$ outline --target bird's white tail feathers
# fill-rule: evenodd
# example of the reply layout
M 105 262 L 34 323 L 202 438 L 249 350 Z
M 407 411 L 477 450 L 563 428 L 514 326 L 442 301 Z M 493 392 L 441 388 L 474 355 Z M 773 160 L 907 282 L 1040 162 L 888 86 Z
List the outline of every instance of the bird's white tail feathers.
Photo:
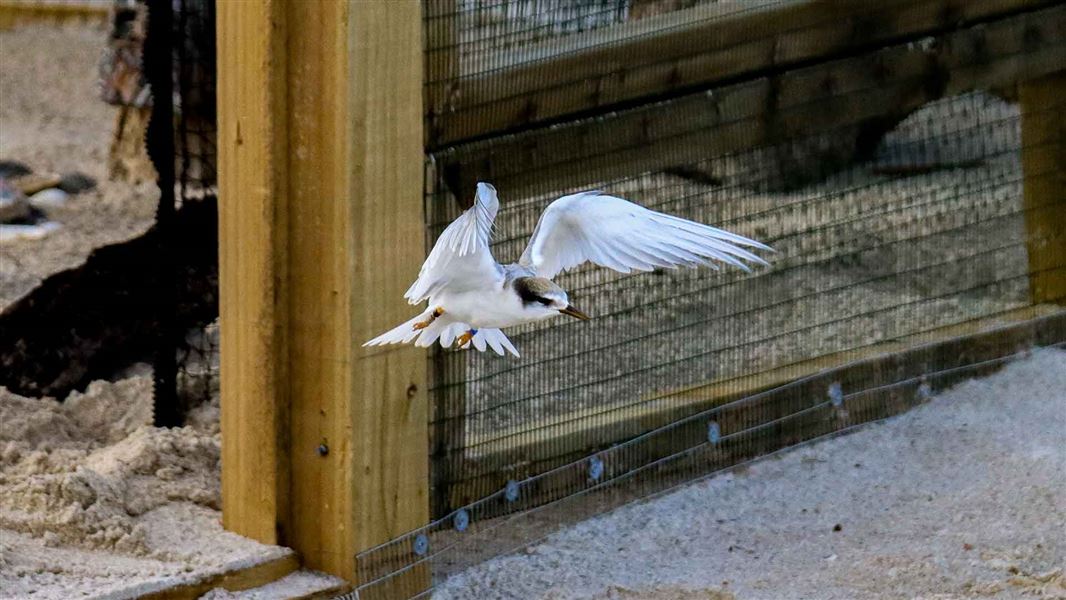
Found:
M 364 347 L 401 343 L 413 343 L 419 347 L 429 347 L 439 339 L 442 347 L 449 348 L 461 334 L 472 329 L 470 325 L 449 319 L 447 313 L 437 318 L 424 329 L 415 329 L 414 325 L 428 319 L 434 308 L 429 308 L 425 312 L 363 344 Z M 519 358 L 519 352 L 500 329 L 479 328 L 471 341 L 466 344 L 464 348 L 472 347 L 483 352 L 488 348 L 502 356 L 505 350 Z

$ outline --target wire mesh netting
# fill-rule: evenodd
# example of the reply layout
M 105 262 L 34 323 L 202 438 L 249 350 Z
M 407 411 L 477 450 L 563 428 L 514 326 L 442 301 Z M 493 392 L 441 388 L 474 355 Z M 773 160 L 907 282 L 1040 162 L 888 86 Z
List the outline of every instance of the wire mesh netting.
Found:
M 173 2 L 175 39 L 173 45 L 175 93 L 174 97 L 176 138 L 175 153 L 178 166 L 177 179 L 180 201 L 217 196 L 217 145 L 215 18 L 215 3 L 209 0 L 177 0 Z
M 1022 205 L 1017 110 L 988 95 L 976 94 L 937 103 L 918 112 L 885 138 L 878 160 L 792 192 L 766 192 L 786 186 L 780 165 L 802 141 L 774 149 L 716 158 L 593 187 L 663 212 L 718 226 L 770 244 L 777 250 L 772 269 L 748 274 L 736 269 L 664 271 L 652 274 L 622 274 L 596 267 L 584 267 L 557 278 L 578 306 L 597 318 L 591 323 L 551 321 L 514 329 L 511 338 L 523 353 L 521 362 L 474 354 L 456 359 L 436 390 L 445 397 L 462 394 L 455 407 L 438 406 L 435 428 L 462 420 L 463 442 L 454 450 L 471 461 L 585 429 L 598 430 L 621 418 L 611 435 L 636 434 L 643 427 L 665 422 L 700 392 L 691 387 L 889 340 L 1027 304 L 1029 289 Z M 493 250 L 499 259 L 517 259 L 546 204 L 569 189 L 519 201 L 502 201 Z M 493 473 L 490 485 L 468 487 L 470 500 L 499 487 L 498 463 L 462 470 L 464 479 Z M 890 174 L 908 167 L 929 168 L 930 173 L 901 178 Z M 438 233 L 450 220 L 433 223 Z
M 1061 259 L 1042 260 L 1066 238 L 1061 228 L 1036 225 L 1062 200 L 1040 192 L 1061 177 L 1053 163 L 1025 160 L 1063 142 L 1036 130 L 1062 107 L 1062 99 L 1021 109 L 1014 84 L 1041 62 L 1030 41 L 1046 38 L 1035 19 L 1012 29 L 943 32 L 941 37 L 871 44 L 825 65 L 802 64 L 775 74 L 729 75 L 714 85 L 596 115 L 572 112 L 567 119 L 536 128 L 543 106 L 516 117 L 499 101 L 511 97 L 532 107 L 540 91 L 584 81 L 582 71 L 566 72 L 556 58 L 571 52 L 691 25 L 693 18 L 724 19 L 743 11 L 774 10 L 788 2 L 709 7 L 710 3 L 573 2 L 427 3 L 427 244 L 471 203 L 474 177 L 495 183 L 501 197 L 491 251 L 502 264 L 517 260 L 546 205 L 562 195 L 592 188 L 658 210 L 754 238 L 775 248 L 769 266 L 749 273 L 733 268 L 623 273 L 586 265 L 555 278 L 592 321 L 550 320 L 507 330 L 523 358 L 437 349 L 431 357 L 430 433 L 432 523 L 358 555 L 359 594 L 427 595 L 426 581 L 537 540 L 560 525 L 778 451 L 902 412 L 933 397 L 944 386 L 997 368 L 1032 345 L 1064 345 L 1062 294 L 1041 286 L 1043 277 L 1062 272 Z M 781 36 L 781 28 L 732 31 L 736 57 L 751 43 Z M 783 29 L 797 49 L 827 21 L 792 21 Z M 561 72 L 540 80 L 520 74 L 532 63 Z M 966 50 L 984 42 L 996 38 L 996 58 Z M 661 57 L 654 54 L 616 65 L 619 73 Z M 985 77 L 998 68 L 1012 76 Z
M 161 193 L 156 225 L 161 283 L 156 289 L 159 325 L 156 355 L 153 361 L 156 425 L 176 425 L 182 422 L 182 406 L 217 398 L 219 375 L 217 320 L 218 306 L 216 209 L 217 187 L 216 111 L 215 100 L 215 6 L 213 0 L 175 0 L 169 3 L 153 3 L 147 11 L 142 4 L 129 5 L 147 20 L 147 35 L 143 38 L 146 89 L 151 95 L 152 115 L 145 141 L 156 169 Z
M 994 370 L 1038 346 L 1066 347 L 1066 194 L 1063 181 L 1065 94 L 1024 98 L 1025 84 L 1066 72 L 1066 4 L 1052 0 L 932 3 L 921 0 L 887 0 L 856 12 L 854 4 L 773 0 L 428 0 L 423 3 L 425 56 L 425 241 L 428 249 L 471 202 L 475 181 L 489 181 L 501 195 L 491 251 L 502 264 L 517 261 L 547 205 L 563 195 L 591 189 L 771 245 L 765 266 L 618 272 L 586 264 L 554 278 L 590 320 L 553 319 L 506 329 L 522 358 L 434 346 L 429 353 L 429 523 L 352 556 L 357 568 L 355 598 L 428 596 L 443 576 L 529 544 L 570 523 L 787 449 L 856 429 L 930 401 L 947 386 Z M 128 246 L 118 267 L 129 271 L 116 295 L 147 306 L 126 338 L 94 338 L 97 347 L 129 345 L 121 366 L 154 360 L 156 425 L 178 425 L 190 403 L 219 400 L 215 0 L 116 0 L 104 99 L 130 109 L 124 118 L 151 123 L 134 137 L 148 146 L 161 192 L 155 226 Z M 385 498 L 382 512 L 395 511 L 410 498 Z M 341 439 L 333 456 L 352 457 Z
M 829 54 L 843 55 L 928 36 L 1001 17 L 1003 10 L 980 4 L 944 6 L 922 0 L 896 0 L 879 4 L 843 3 L 831 8 L 794 0 L 719 1 L 707 0 L 586 0 L 562 3 L 553 0 L 439 0 L 425 3 L 427 142 L 433 150 L 467 140 L 559 122 L 578 114 L 595 114 L 707 87 L 713 81 L 741 80 L 775 69 L 801 65 Z M 1021 8 L 1036 8 L 1050 2 L 1035 1 Z
M 179 207 L 191 202 L 206 203 L 209 210 L 213 209 L 217 199 L 217 141 L 215 22 L 215 4 L 213 0 L 174 0 L 173 5 L 175 39 L 173 43 L 175 94 L 175 149 L 177 197 Z M 218 314 L 217 253 L 206 272 L 187 272 L 179 275 L 179 281 L 197 281 L 200 294 L 199 310 L 202 315 L 198 321 L 212 321 L 208 325 L 187 330 L 178 343 L 177 374 L 178 393 L 191 401 L 202 402 L 218 397 L 220 382 Z M 215 250 L 216 231 L 205 226 L 205 230 L 187 232 L 190 236 L 184 244 L 209 245 Z
M 684 34 L 694 25 L 755 12 L 790 1 L 779 0 L 742 3 L 714 0 L 440 0 L 425 3 L 426 82 L 428 97 L 430 146 L 476 134 L 463 127 L 475 120 L 490 121 L 513 118 L 517 113 L 520 121 L 539 121 L 559 116 L 564 111 L 535 97 L 541 91 L 566 93 L 569 87 L 581 94 L 605 95 L 601 103 L 610 103 L 611 91 L 592 81 L 582 64 L 595 64 L 582 54 L 626 40 L 644 39 L 660 48 L 655 56 L 669 56 L 664 61 L 671 63 L 686 54 L 683 40 L 669 42 L 670 48 L 663 47 L 663 33 Z M 599 73 L 606 79 L 625 76 L 620 71 L 632 69 L 632 64 L 611 73 Z M 557 60 L 568 55 L 574 59 L 561 67 Z M 643 65 L 654 69 L 655 62 Z
M 517 61 L 529 62 L 536 59 L 536 54 L 530 52 L 535 44 L 551 40 L 550 51 L 556 53 L 571 48 L 567 44 L 588 45 L 588 36 L 574 36 L 620 24 L 696 6 L 714 4 L 721 0 L 637 0 L 630 2 L 611 0 L 448 0 L 441 2 L 427 2 L 427 28 L 431 34 L 426 50 L 427 56 L 453 52 L 457 53 L 462 75 L 477 75 L 486 73 L 503 64 L 513 65 Z M 427 83 L 437 83 L 450 74 L 436 73 L 427 78 Z M 560 43 L 560 38 L 571 37 L 566 43 Z M 660 25 L 655 29 L 660 31 L 668 26 Z
M 13 79 L 6 89 L 33 89 L 26 114 L 46 114 L 45 123 L 72 123 L 62 135 L 70 150 L 44 153 L 77 162 L 83 171 L 44 175 L 15 160 L 25 179 L 14 198 L 22 205 L 23 189 L 60 194 L 49 208 L 56 215 L 71 207 L 71 216 L 52 221 L 42 209 L 15 214 L 38 240 L 64 227 L 42 251 L 16 252 L 45 258 L 15 262 L 23 280 L 35 282 L 22 293 L 14 289 L 0 319 L 1 384 L 21 394 L 64 398 L 96 381 L 149 372 L 154 376 L 155 424 L 163 426 L 181 425 L 183 408 L 210 398 L 210 391 L 217 388 L 217 345 L 211 324 L 217 317 L 217 223 L 215 199 L 214 1 L 208 0 L 149 2 L 118 0 L 108 3 L 57 5 L 49 2 L 4 8 L 5 24 L 10 20 L 110 20 L 108 32 L 86 29 L 71 48 L 58 48 L 55 57 L 43 51 L 23 51 L 57 68 L 35 81 L 31 70 L 25 83 Z M 66 207 L 69 194 L 97 194 L 104 202 Z M 95 146 L 111 134 L 106 154 Z M 45 91 L 62 98 L 49 107 Z M 37 140 L 31 145 L 49 146 L 43 135 Z M 8 240 L 6 204 L 3 237 Z M 83 86 L 81 75 L 97 78 Z M 87 104 L 111 104 L 94 111 Z M 13 190 L 3 176 L 4 194 Z M 27 63 L 14 56 L 10 64 Z M 72 88 L 54 88 L 56 81 Z

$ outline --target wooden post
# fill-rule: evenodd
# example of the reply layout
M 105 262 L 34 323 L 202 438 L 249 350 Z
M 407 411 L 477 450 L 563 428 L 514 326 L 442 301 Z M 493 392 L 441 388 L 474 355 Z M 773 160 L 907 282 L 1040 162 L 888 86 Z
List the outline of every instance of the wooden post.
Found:
M 1066 304 L 1066 119 L 1062 116 L 1066 108 L 1066 70 L 1042 78 L 1022 83 L 1020 89 L 1022 116 L 1022 152 L 1024 175 L 1024 203 L 1030 278 L 1031 300 L 1033 304 L 1046 303 Z
M 407 347 L 365 350 L 360 343 L 414 314 L 402 297 L 424 258 L 421 5 L 415 0 L 389 2 L 269 1 L 218 3 L 220 212 L 220 263 L 222 362 L 223 522 L 228 529 L 264 542 L 286 544 L 298 552 L 305 566 L 355 580 L 355 553 L 427 523 L 426 352 Z M 406 589 L 429 583 L 407 581 Z

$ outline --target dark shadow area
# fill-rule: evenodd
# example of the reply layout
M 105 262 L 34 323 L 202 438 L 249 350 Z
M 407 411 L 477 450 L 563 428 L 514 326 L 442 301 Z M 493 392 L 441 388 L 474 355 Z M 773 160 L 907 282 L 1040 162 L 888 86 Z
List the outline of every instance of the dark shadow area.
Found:
M 140 237 L 96 249 L 82 266 L 53 274 L 38 287 L 0 313 L 0 385 L 23 396 L 51 396 L 62 399 L 72 390 L 82 390 L 93 380 L 111 378 L 121 370 L 137 362 L 151 362 L 158 347 L 159 307 L 163 299 L 176 304 L 176 331 L 205 327 L 218 316 L 217 210 L 215 199 L 186 203 L 176 214 L 171 253 L 178 281 L 183 283 L 174 290 L 172 299 L 164 299 L 166 270 L 161 268 L 160 231 L 155 225 Z

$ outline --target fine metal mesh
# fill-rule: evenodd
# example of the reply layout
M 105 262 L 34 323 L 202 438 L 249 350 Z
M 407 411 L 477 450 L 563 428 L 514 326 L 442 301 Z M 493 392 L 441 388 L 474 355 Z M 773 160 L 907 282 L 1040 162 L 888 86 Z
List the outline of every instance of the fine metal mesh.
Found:
M 613 44 L 625 39 L 648 38 L 695 23 L 755 12 L 793 0 L 759 0 L 745 4 L 724 0 L 432 0 L 425 2 L 425 31 L 426 83 L 428 94 L 430 146 L 436 146 L 442 133 L 450 140 L 463 137 L 440 131 L 446 124 L 463 119 L 473 111 L 483 111 L 499 100 L 512 100 L 514 105 L 509 110 L 525 114 L 525 120 L 534 121 L 544 118 L 534 100 L 525 98 L 543 89 L 585 85 L 585 73 L 575 69 L 568 75 L 546 78 L 537 69 L 553 58 Z M 508 74 L 505 81 L 495 78 L 502 70 L 529 67 Z
M 575 304 L 595 317 L 590 323 L 557 319 L 507 330 L 523 358 L 502 358 L 490 353 L 436 351 L 430 438 L 435 522 L 360 557 L 367 591 L 390 584 L 409 570 L 430 566 L 437 576 L 540 537 L 551 523 L 594 513 L 779 449 L 895 414 L 928 399 L 941 387 L 1002 363 L 1026 345 L 1062 343 L 1061 311 L 1055 324 L 1036 323 L 1029 335 L 1007 344 L 1005 355 L 973 356 L 964 344 L 950 350 L 920 342 L 924 335 L 984 318 L 995 324 L 1010 311 L 1029 306 L 1030 276 L 1026 245 L 1053 241 L 1026 238 L 1022 180 L 1049 174 L 1022 174 L 1018 106 L 981 92 L 938 101 L 914 113 L 883 139 L 875 158 L 793 191 L 779 192 L 781 172 L 772 162 L 794 144 L 708 159 L 679 168 L 600 183 L 595 187 L 661 211 L 709 223 L 767 242 L 777 250 L 769 267 L 747 274 L 734 269 L 625 274 L 585 266 L 557 278 Z M 502 189 L 493 253 L 501 261 L 517 258 L 547 201 L 572 189 L 564 185 L 555 193 L 511 200 Z M 436 213 L 429 231 L 435 237 L 458 211 L 448 194 L 431 194 L 426 201 Z M 854 372 L 843 367 L 908 349 L 910 354 L 896 362 Z M 891 389 L 890 402 L 873 394 Z
M 453 481 L 439 480 L 436 485 L 465 485 L 449 504 L 462 504 L 498 489 L 507 477 L 522 477 L 566 454 L 565 446 L 594 447 L 672 420 L 699 394 L 699 385 L 763 371 L 1024 306 L 1029 293 L 1022 198 L 1018 109 L 985 94 L 972 94 L 935 103 L 914 114 L 886 137 L 875 160 L 832 175 L 822 182 L 790 192 L 761 191 L 783 187 L 778 163 L 796 144 L 727 156 L 591 186 L 656 210 L 721 227 L 770 244 L 778 253 L 768 257 L 774 267 L 749 274 L 730 268 L 624 274 L 587 265 L 556 278 L 576 305 L 596 318 L 588 323 L 557 319 L 507 330 L 522 356 L 519 361 L 473 352 L 447 356 L 448 364 L 437 383 L 433 427 L 463 434 L 444 460 L 466 461 Z M 501 262 L 516 261 L 547 202 L 574 189 L 563 187 L 556 193 L 510 200 L 502 188 L 493 252 Z M 913 166 L 931 168 L 931 172 L 904 178 L 894 173 Z M 486 458 L 511 451 L 519 467 Z M 434 235 L 450 222 L 446 217 L 431 224 Z M 429 202 L 455 205 L 443 196 Z
M 516 261 L 547 204 L 565 194 L 593 188 L 668 213 L 723 228 L 772 245 L 771 264 L 748 273 L 732 268 L 623 274 L 587 265 L 556 277 L 576 306 L 594 317 L 588 323 L 560 318 L 506 330 L 522 359 L 438 348 L 430 356 L 431 523 L 357 555 L 359 594 L 424 595 L 425 582 L 538 539 L 560 525 L 795 445 L 833 435 L 907 410 L 961 379 L 990 372 L 1036 345 L 1064 345 L 1066 330 L 1063 297 L 1050 297 L 1034 282 L 1064 267 L 1033 256 L 1062 245 L 1066 232 L 1033 226 L 1058 200 L 1030 193 L 1061 176 L 1050 162 L 1022 160 L 1062 141 L 1023 132 L 1023 121 L 1041 122 L 1062 109 L 1062 100 L 1022 110 L 1013 84 L 1042 62 L 1031 47 L 1042 25 L 1026 23 L 1025 42 L 1012 46 L 992 27 L 999 67 L 1016 76 L 992 78 L 989 54 L 958 49 L 987 31 L 875 45 L 842 57 L 841 67 L 804 64 L 774 74 L 752 73 L 666 98 L 657 95 L 595 115 L 577 111 L 541 126 L 537 111 L 463 140 L 448 123 L 460 123 L 484 100 L 486 123 L 510 110 L 498 102 L 511 96 L 531 103 L 540 90 L 569 83 L 567 72 L 535 82 L 510 77 L 513 67 L 551 61 L 598 39 L 628 39 L 635 2 L 598 3 L 580 18 L 550 2 L 427 3 L 427 245 L 470 203 L 474 177 L 495 183 L 501 199 L 491 251 L 501 263 Z M 736 47 L 774 35 L 757 29 L 732 33 Z M 797 23 L 789 37 L 798 48 L 819 25 Z M 936 68 L 900 77 L 915 56 Z M 664 13 L 711 9 L 663 2 Z M 779 8 L 789 2 L 745 4 L 751 11 Z M 873 76 L 847 71 L 854 65 L 875 67 Z M 750 110 L 767 96 L 774 102 L 769 111 Z
M 984 8 L 944 7 L 922 0 L 896 0 L 888 3 L 842 4 L 834 9 L 799 0 L 434 0 L 425 3 L 427 143 L 435 151 L 449 144 L 487 137 L 498 131 L 514 131 L 558 123 L 578 113 L 596 114 L 702 88 L 713 80 L 742 80 L 765 71 L 806 64 L 827 46 L 842 54 L 868 50 L 904 41 L 914 42 L 960 26 L 982 23 L 988 18 Z
M 567 48 L 560 38 L 572 37 L 571 43 L 584 45 L 588 42 L 579 35 L 621 24 L 697 6 L 713 4 L 721 0 L 633 0 L 620 2 L 616 0 L 445 0 L 425 3 L 428 10 L 427 27 L 433 34 L 444 28 L 454 28 L 451 39 L 444 39 L 439 35 L 432 35 L 426 50 L 427 56 L 450 51 L 458 54 L 462 75 L 482 74 L 502 65 L 513 65 L 517 62 L 535 60 L 529 49 L 540 42 L 552 41 L 551 49 L 556 52 Z M 426 82 L 435 82 L 448 75 L 442 73 L 437 77 L 432 77 Z

